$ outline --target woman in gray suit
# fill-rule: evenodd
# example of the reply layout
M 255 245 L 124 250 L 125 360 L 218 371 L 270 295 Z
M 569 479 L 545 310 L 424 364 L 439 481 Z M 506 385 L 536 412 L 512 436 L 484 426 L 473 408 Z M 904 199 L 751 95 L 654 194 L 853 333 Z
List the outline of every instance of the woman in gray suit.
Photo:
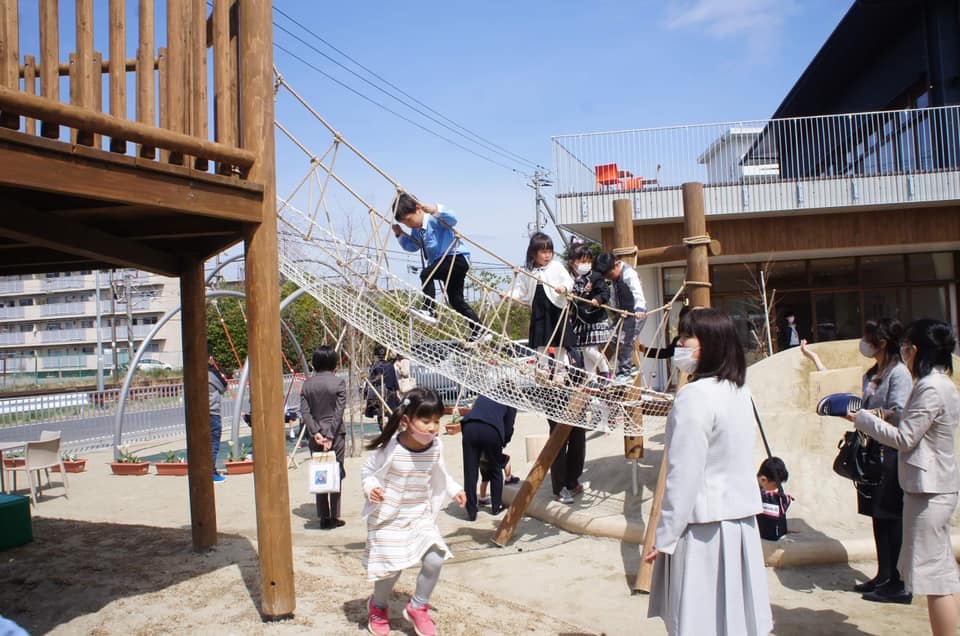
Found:
M 655 567 L 647 616 L 661 616 L 670 635 L 734 634 L 748 636 L 770 633 L 772 622 L 764 560 L 755 516 L 763 509 L 754 469 L 754 450 L 757 430 L 750 391 L 745 385 L 745 356 L 730 317 L 716 309 L 693 309 L 681 320 L 674 360 L 680 371 L 691 375 L 691 381 L 678 392 L 666 425 L 666 477 L 661 516 L 656 529 L 655 547 L 643 557 Z
M 310 452 L 334 451 L 340 467 L 341 481 L 345 476 L 344 464 L 345 442 L 345 429 L 343 420 L 346 398 L 345 380 L 335 375 L 339 354 L 331 346 L 319 346 L 313 353 L 312 364 L 315 373 L 304 382 L 301 391 L 301 417 L 308 434 Z M 340 493 L 316 494 L 317 515 L 320 519 L 321 529 L 331 529 L 343 526 L 345 522 L 340 519 Z
M 910 324 L 901 346 L 901 355 L 916 381 L 897 427 L 881 419 L 886 413 L 866 410 L 849 415 L 857 429 L 884 444 L 898 449 L 899 482 L 904 492 L 903 541 L 898 567 L 909 592 L 927 595 L 931 632 L 936 636 L 956 633 L 960 598 L 960 575 L 950 542 L 950 518 L 957 505 L 960 477 L 955 452 L 955 434 L 960 418 L 960 394 L 949 376 L 952 372 L 952 353 L 956 346 L 956 339 L 949 324 L 939 320 L 923 319 Z

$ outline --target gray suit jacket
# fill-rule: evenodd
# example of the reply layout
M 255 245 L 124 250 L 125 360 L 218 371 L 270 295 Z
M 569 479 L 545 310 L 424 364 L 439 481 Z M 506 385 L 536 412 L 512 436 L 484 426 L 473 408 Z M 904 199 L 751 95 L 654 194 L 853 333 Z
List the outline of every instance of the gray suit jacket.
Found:
M 960 415 L 960 396 L 951 378 L 944 373 L 935 370 L 915 383 L 898 426 L 892 426 L 868 411 L 860 411 L 855 418 L 855 428 L 884 444 L 899 449 L 898 468 L 900 485 L 905 492 L 917 494 L 953 493 L 960 491 L 960 471 L 957 464 L 954 438 Z
M 333 440 L 332 450 L 336 452 L 338 460 L 343 461 L 345 442 L 345 429 L 343 418 L 346 400 L 346 385 L 344 379 L 338 377 L 332 372 L 319 372 L 308 378 L 301 388 L 301 418 L 309 436 L 311 449 L 315 450 L 313 435 L 319 432 L 326 438 Z

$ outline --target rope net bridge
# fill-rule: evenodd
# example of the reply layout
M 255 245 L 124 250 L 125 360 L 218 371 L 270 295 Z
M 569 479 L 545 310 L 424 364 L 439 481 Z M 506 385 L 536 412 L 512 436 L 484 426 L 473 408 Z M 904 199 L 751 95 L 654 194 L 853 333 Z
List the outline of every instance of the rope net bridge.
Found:
M 278 198 L 279 258 L 281 273 L 354 328 L 405 357 L 480 394 L 523 411 L 538 412 L 555 421 L 593 430 L 616 431 L 632 436 L 643 434 L 643 416 L 665 417 L 672 402 L 672 394 L 658 392 L 640 384 L 640 377 L 632 384 L 609 383 L 605 379 L 512 341 L 497 325 L 507 325 L 512 305 L 503 290 L 495 290 L 474 276 L 469 280 L 483 290 L 478 325 L 446 304 L 437 303 L 434 320 L 424 320 L 416 311 L 426 299 L 419 286 L 396 274 L 405 267 L 395 262 L 391 268 L 390 252 L 395 251 L 393 210 L 382 212 L 364 198 L 346 179 L 368 188 L 371 177 L 389 184 L 389 201 L 404 188 L 332 128 L 278 73 L 276 82 L 277 100 L 291 99 L 307 110 L 332 139 L 324 153 L 314 153 L 278 121 L 276 125 L 286 140 L 306 156 L 310 168 L 288 196 Z M 454 229 L 457 237 L 475 255 L 481 252 L 512 271 L 509 289 L 530 274 Z M 557 330 L 569 329 L 566 308 Z M 647 313 L 665 317 L 670 304 Z M 610 308 L 615 323 L 629 315 Z M 568 295 L 567 309 L 576 297 Z

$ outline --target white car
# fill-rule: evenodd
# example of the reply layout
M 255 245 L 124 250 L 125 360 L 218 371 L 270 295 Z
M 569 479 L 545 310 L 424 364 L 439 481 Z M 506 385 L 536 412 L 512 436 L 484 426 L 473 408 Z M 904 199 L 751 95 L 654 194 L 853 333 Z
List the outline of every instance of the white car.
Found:
M 137 363 L 137 370 L 142 371 L 172 370 L 172 366 L 167 363 L 157 359 L 143 358 Z

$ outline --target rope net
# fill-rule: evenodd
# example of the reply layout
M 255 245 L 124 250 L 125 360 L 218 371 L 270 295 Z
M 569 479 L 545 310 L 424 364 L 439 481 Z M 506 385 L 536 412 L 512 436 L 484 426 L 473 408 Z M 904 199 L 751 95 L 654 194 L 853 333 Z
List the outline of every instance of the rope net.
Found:
M 348 178 L 369 188 L 370 177 L 390 184 L 389 200 L 405 189 L 340 135 L 277 74 L 278 100 L 286 96 L 301 104 L 328 132 L 332 140 L 327 150 L 317 155 L 278 121 L 277 128 L 290 143 L 307 157 L 309 169 L 287 197 L 278 199 L 280 272 L 352 327 L 431 372 L 450 379 L 465 388 L 522 411 L 540 412 L 551 420 L 593 430 L 620 431 L 625 435 L 643 435 L 643 416 L 666 417 L 674 396 L 635 383 L 615 383 L 567 363 L 565 356 L 536 351 L 513 341 L 494 325 L 507 325 L 512 303 L 507 297 L 521 276 L 533 276 L 455 229 L 456 236 L 474 255 L 482 253 L 509 268 L 512 273 L 506 290 L 494 288 L 472 275 L 468 283 L 481 290 L 477 312 L 480 323 L 468 319 L 443 302 L 436 303 L 432 319 L 418 311 L 426 299 L 419 285 L 396 273 L 404 269 L 391 265 L 390 252 L 395 250 L 393 210 L 380 211 L 349 185 Z M 565 308 L 557 330 L 567 329 L 568 314 Z M 669 304 L 648 312 L 665 318 Z M 626 314 L 610 307 L 614 325 Z M 575 298 L 568 294 L 567 308 Z

